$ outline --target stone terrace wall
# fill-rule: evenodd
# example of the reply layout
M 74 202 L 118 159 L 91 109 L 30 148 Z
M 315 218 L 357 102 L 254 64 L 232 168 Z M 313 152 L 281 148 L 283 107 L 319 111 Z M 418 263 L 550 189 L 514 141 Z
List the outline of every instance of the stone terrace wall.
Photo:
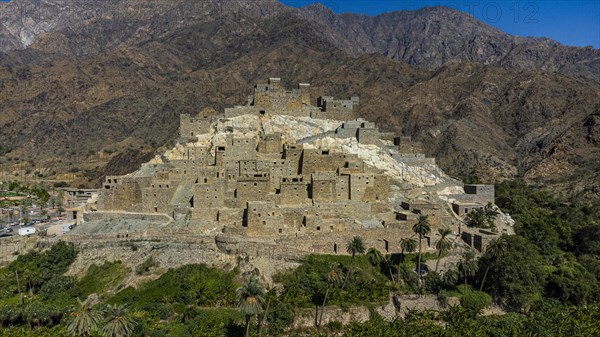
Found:
M 138 213 L 116 212 L 84 212 L 84 221 L 111 221 L 120 220 L 118 221 L 126 220 L 141 221 L 154 223 L 161 224 L 166 224 L 174 220 L 172 218 L 164 214 Z
M 12 237 L 8 237 L 0 239 L 0 267 L 8 264 L 15 260 L 18 256 L 26 253 L 38 245 L 39 236 L 34 236 L 24 237 L 17 235 Z

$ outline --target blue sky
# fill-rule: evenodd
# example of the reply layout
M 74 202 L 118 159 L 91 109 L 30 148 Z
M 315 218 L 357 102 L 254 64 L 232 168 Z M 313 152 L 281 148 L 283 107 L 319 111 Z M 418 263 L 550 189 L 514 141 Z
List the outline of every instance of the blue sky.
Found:
M 525 36 L 549 37 L 563 44 L 575 46 L 586 46 L 591 45 L 595 48 L 600 48 L 600 1 L 585 0 L 559 1 L 552 0 L 532 1 L 483 1 L 461 0 L 454 1 L 404 0 L 324 0 L 319 1 L 337 13 L 350 12 L 371 15 L 397 10 L 414 10 L 426 6 L 445 5 L 469 13 L 479 19 L 512 35 Z M 282 0 L 285 4 L 296 7 L 303 6 L 318 1 L 310 0 Z

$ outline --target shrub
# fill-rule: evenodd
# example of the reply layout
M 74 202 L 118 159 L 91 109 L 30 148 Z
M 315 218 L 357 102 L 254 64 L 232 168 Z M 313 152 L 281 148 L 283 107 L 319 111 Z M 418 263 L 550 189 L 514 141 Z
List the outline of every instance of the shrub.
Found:
M 425 288 L 427 292 L 433 293 L 435 294 L 442 290 L 444 286 L 444 284 L 441 277 L 439 273 L 433 271 L 424 276 L 424 280 Z
M 66 294 L 74 298 L 79 295 L 79 288 L 76 283 L 76 279 L 71 276 L 66 276 L 60 275 L 51 279 L 41 287 L 40 294 L 43 299 L 50 299 L 55 298 L 62 294 Z
M 120 285 L 123 279 L 129 270 L 124 266 L 122 264 L 120 260 L 115 262 L 106 262 L 100 266 L 93 264 L 89 267 L 85 276 L 79 281 L 79 286 L 81 287 L 83 295 L 88 295 L 94 293 L 100 294 L 110 289 L 115 288 Z
M 280 302 L 273 306 L 270 310 L 267 317 L 268 323 L 268 327 L 269 335 L 282 335 L 282 332 L 292 324 L 294 320 L 295 316 L 294 312 L 291 306 L 287 304 Z
M 338 331 L 342 329 L 343 327 L 343 326 L 342 322 L 338 321 L 331 321 L 326 324 L 327 328 L 332 331 Z
M 484 292 L 476 291 L 467 292 L 461 297 L 460 302 L 463 307 L 467 309 L 478 313 L 485 308 L 492 304 L 492 299 L 490 295 Z
M 402 281 L 407 289 L 406 290 L 410 292 L 415 292 L 418 287 L 418 277 L 416 273 L 406 264 L 402 264 L 400 265 L 399 266 L 398 275 L 398 279 Z
M 237 309 L 232 309 L 218 308 L 220 309 L 208 310 L 201 310 L 196 312 L 193 320 L 188 322 L 189 329 L 193 336 L 200 336 L 223 337 L 236 335 L 243 335 L 241 334 L 235 334 L 232 330 L 236 329 L 235 325 L 235 321 L 241 321 L 244 319 L 242 314 Z
M 156 262 L 152 256 L 150 256 L 141 264 L 136 267 L 136 273 L 137 275 L 141 275 L 147 272 L 152 268 L 158 266 L 158 262 Z M 134 247 L 136 246 L 131 246 Z

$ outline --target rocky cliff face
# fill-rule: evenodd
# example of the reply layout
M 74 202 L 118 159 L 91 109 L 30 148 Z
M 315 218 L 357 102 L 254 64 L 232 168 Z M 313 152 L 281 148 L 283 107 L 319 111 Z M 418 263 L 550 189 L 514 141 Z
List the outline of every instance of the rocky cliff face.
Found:
M 79 177 L 75 184 L 98 181 L 104 173 L 123 174 L 132 170 L 176 137 L 179 113 L 194 113 L 208 105 L 217 109 L 243 103 L 250 85 L 275 75 L 287 79 L 289 83 L 312 82 L 314 95 L 361 96 L 361 115 L 388 130 L 406 133 L 425 142 L 426 149 L 450 175 L 477 175 L 487 180 L 522 177 L 538 183 L 598 196 L 598 143 L 595 139 L 600 88 L 598 49 L 566 47 L 546 39 L 521 39 L 507 35 L 462 13 L 439 7 L 410 12 L 397 12 L 371 17 L 347 14 L 337 15 L 318 5 L 296 10 L 270 1 L 156 1 L 112 0 L 79 4 L 67 0 L 14 1 L 2 3 L 0 75 L 0 161 L 4 170 L 48 176 L 69 170 Z M 123 158 L 132 158 L 123 166 Z
M 67 21 L 67 15 L 68 11 L 61 11 L 60 6 L 52 2 L 44 1 L 30 1 L 26 2 L 9 2 L 0 4 L 0 17 L 2 18 L 0 26 L 0 52 L 26 48 L 41 34 L 57 29 L 64 28 Z M 52 19 L 46 19 L 46 17 L 52 17 Z
M 578 48 L 565 46 L 546 38 L 525 38 L 512 36 L 490 26 L 465 13 L 445 7 L 424 8 L 416 11 L 397 11 L 372 17 L 348 13 L 338 16 L 322 5 L 312 5 L 295 12 L 298 16 L 315 24 L 340 48 L 354 55 L 369 53 L 378 53 L 392 59 L 433 69 L 453 63 L 470 61 L 507 68 L 514 68 L 530 70 L 537 69 L 548 71 L 556 71 L 600 80 L 600 50 L 589 48 Z

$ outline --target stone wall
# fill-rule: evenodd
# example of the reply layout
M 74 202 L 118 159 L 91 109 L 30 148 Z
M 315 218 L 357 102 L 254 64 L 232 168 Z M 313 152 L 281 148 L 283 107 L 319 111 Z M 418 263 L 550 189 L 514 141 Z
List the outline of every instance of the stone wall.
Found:
M 487 204 L 488 203 L 494 203 L 495 199 L 495 194 L 494 185 L 469 184 L 465 184 L 464 187 L 465 194 L 467 194 L 475 197 L 479 202 Z
M 302 145 L 294 144 L 287 144 L 284 148 L 283 158 L 290 161 L 293 168 L 294 174 L 302 174 L 302 166 L 304 150 Z
M 336 182 L 336 174 L 332 172 L 316 172 L 311 175 L 311 196 L 315 203 L 320 203 L 333 202 L 337 199 Z
M 391 301 L 374 306 L 374 310 L 383 318 L 390 321 L 400 317 L 405 317 L 408 312 L 414 310 L 420 311 L 429 310 L 434 310 L 438 311 L 446 308 L 440 302 L 435 295 L 405 295 L 397 297 L 400 307 L 398 311 Z M 369 308 L 362 306 L 355 306 L 345 309 L 340 308 L 336 306 L 328 306 L 324 308 L 321 325 L 324 326 L 331 322 L 339 322 L 345 325 L 354 322 L 367 322 L 371 317 Z M 295 312 L 296 316 L 292 325 L 292 329 L 310 328 L 316 326 L 316 321 L 321 315 L 320 308 L 310 308 L 300 309 Z
M 378 144 L 380 143 L 380 139 L 379 130 L 376 128 L 360 128 L 359 130 L 358 128 L 357 138 L 358 142 L 362 144 Z
M 308 190 L 306 184 L 303 180 L 303 176 L 299 176 L 295 177 L 290 177 L 284 178 L 280 185 L 280 195 L 281 193 L 280 201 L 281 205 L 285 206 L 288 205 L 300 205 L 307 204 L 311 201 L 308 197 Z
M 134 179 L 127 177 L 107 177 L 107 183 L 104 184 L 104 188 L 101 192 L 98 203 L 98 208 L 104 210 L 119 210 L 133 212 L 141 212 L 143 208 L 142 188 L 148 186 L 150 182 L 150 177 L 144 178 Z
M 309 177 L 312 173 L 319 172 L 337 172 L 339 168 L 345 167 L 348 161 L 357 161 L 358 159 L 356 155 L 332 152 L 328 150 L 307 149 L 303 151 L 302 160 L 302 174 Z
M 485 205 L 476 203 L 452 202 L 452 208 L 455 213 L 460 216 L 463 216 L 467 214 L 471 211 L 475 209 L 485 208 Z
M 40 237 L 34 235 L 25 237 L 22 237 L 18 235 L 14 235 L 16 236 L 2 238 L 0 241 L 0 266 L 5 266 L 16 260 L 18 256 L 25 254 L 34 248 L 38 246 L 38 244 Z
M 170 202 L 174 195 L 176 186 L 173 181 L 163 181 L 160 180 L 151 182 L 150 186 L 141 189 L 142 199 L 141 206 L 142 204 L 142 212 L 147 213 L 157 213 L 168 214 L 172 212 Z
M 163 214 L 134 213 L 115 212 L 97 211 L 95 212 L 85 212 L 83 217 L 85 222 L 94 221 L 102 221 L 109 222 L 117 220 L 121 221 L 125 220 L 141 221 L 164 225 L 165 225 L 172 221 L 172 218 L 167 215 Z
M 462 240 L 468 245 L 473 248 L 482 253 L 483 253 L 491 241 L 499 236 L 499 234 L 489 231 L 481 229 L 467 229 L 462 231 L 461 236 Z
M 269 134 L 265 135 L 263 139 L 259 143 L 258 152 L 262 154 L 278 154 L 282 153 L 282 137 L 281 133 L 276 133 L 274 134 Z
M 347 111 L 353 111 L 348 102 L 352 102 L 353 105 L 358 105 L 357 101 L 340 101 L 340 107 L 335 109 L 331 108 L 329 112 L 325 112 L 325 108 L 316 107 L 311 105 L 310 85 L 305 83 L 300 83 L 296 89 L 287 90 L 282 87 L 280 79 L 276 78 L 270 78 L 268 84 L 257 84 L 254 89 L 254 94 L 248 98 L 248 104 L 245 106 L 237 106 L 233 108 L 226 108 L 224 114 L 226 118 L 231 118 L 247 114 L 259 115 L 272 114 L 278 114 L 299 117 L 310 117 L 317 118 L 322 115 L 331 117 L 336 116 L 347 115 Z
M 222 116 L 220 115 L 200 115 L 193 117 L 188 114 L 182 114 L 180 117 L 180 137 L 184 138 L 195 137 L 202 134 L 208 133 L 212 124 L 219 118 Z

